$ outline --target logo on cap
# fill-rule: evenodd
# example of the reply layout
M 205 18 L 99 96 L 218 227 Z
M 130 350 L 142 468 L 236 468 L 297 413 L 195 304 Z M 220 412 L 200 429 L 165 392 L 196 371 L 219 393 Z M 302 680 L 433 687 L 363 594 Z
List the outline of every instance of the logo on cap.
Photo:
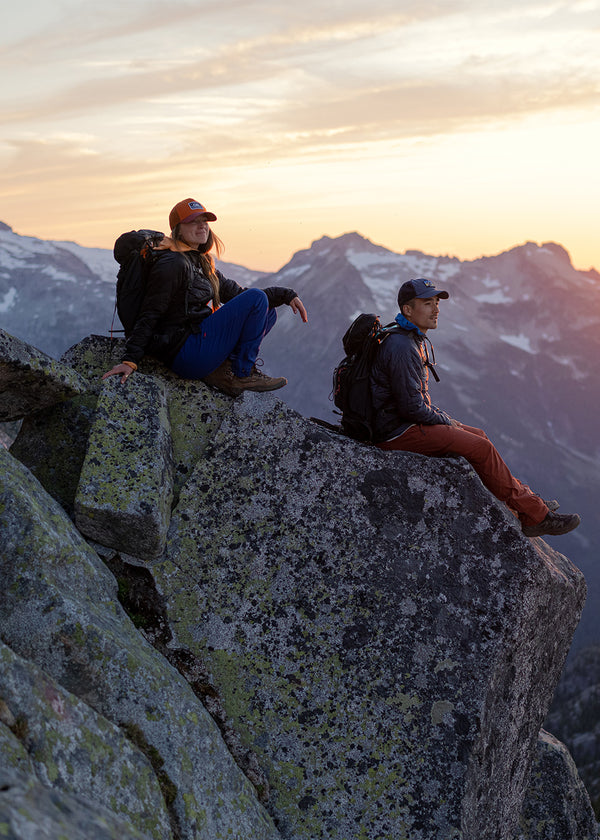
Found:
M 431 280 L 425 279 L 423 280 L 422 281 L 423 285 L 429 288 L 435 288 L 435 287 L 434 283 Z
M 200 203 L 196 201 L 192 201 L 188 203 L 190 210 L 200 210 L 204 211 L 205 207 Z

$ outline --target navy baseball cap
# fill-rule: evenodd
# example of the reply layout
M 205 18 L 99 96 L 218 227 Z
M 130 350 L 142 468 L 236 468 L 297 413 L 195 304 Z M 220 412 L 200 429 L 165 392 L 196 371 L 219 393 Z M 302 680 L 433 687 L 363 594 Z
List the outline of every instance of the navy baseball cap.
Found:
M 448 299 L 450 294 L 446 291 L 437 289 L 433 281 L 422 278 L 408 280 L 402 285 L 398 293 L 398 303 L 399 307 L 406 303 L 414 298 L 427 299 L 436 296 L 442 299 Z

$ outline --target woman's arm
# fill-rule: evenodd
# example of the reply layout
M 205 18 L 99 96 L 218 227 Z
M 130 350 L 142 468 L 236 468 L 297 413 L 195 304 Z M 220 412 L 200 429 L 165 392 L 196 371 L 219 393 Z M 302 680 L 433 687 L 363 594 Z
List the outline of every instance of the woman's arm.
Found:
M 308 319 L 306 308 L 294 290 L 289 288 L 288 287 L 268 287 L 263 290 L 267 296 L 270 308 L 274 308 L 284 304 L 290 305 L 294 314 L 300 314 L 302 321 L 306 323 Z M 234 281 L 224 276 L 220 271 L 216 271 L 220 284 L 220 296 L 222 301 L 226 302 L 241 293 L 245 288 L 241 286 Z

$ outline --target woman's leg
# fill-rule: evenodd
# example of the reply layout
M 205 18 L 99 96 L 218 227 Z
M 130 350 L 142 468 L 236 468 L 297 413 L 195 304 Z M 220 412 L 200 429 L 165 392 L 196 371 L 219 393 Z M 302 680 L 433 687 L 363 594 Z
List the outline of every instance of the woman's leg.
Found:
M 202 379 L 221 365 L 225 359 L 231 358 L 233 371 L 236 376 L 243 377 L 249 375 L 254 365 L 263 338 L 273 326 L 277 316 L 274 309 L 269 309 L 266 293 L 259 289 L 248 289 L 222 306 L 202 322 L 200 332 L 190 335 L 176 357 L 171 366 L 175 373 L 185 378 Z

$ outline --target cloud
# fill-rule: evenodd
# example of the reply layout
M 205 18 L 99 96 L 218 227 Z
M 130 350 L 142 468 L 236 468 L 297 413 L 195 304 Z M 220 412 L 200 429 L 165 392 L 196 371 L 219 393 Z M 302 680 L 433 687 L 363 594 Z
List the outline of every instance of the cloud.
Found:
M 503 117 L 596 101 L 594 91 L 595 67 L 561 65 L 540 53 L 540 42 L 523 43 L 515 36 L 512 52 L 498 52 L 492 33 L 489 44 L 471 37 L 458 13 L 461 3 L 406 3 L 378 2 L 374 14 L 362 4 L 350 3 L 341 16 L 329 7 L 310 17 L 317 7 L 310 2 L 281 14 L 256 37 L 241 38 L 212 46 L 198 38 L 195 56 L 189 57 L 190 44 L 183 39 L 180 51 L 160 50 L 150 62 L 134 50 L 91 62 L 81 73 L 83 80 L 60 85 L 54 92 L 20 94 L 3 107 L 5 122 L 13 125 L 82 119 L 102 121 L 109 112 L 120 125 L 126 124 L 125 113 L 149 126 L 177 121 L 177 97 L 188 96 L 190 108 L 195 103 L 198 115 L 211 97 L 222 96 L 221 112 L 235 113 L 244 97 L 254 102 L 256 116 L 243 114 L 250 137 L 253 131 L 323 133 L 342 132 L 347 136 L 388 136 L 395 130 L 399 136 L 455 130 L 467 121 Z M 217 8 L 177 3 L 157 20 L 155 6 L 140 20 L 134 15 L 123 23 L 126 31 L 177 31 L 178 23 L 213 20 L 224 12 L 247 11 L 248 4 L 231 0 Z M 502 8 L 502 19 L 533 14 L 557 15 L 563 3 L 531 2 Z M 426 28 L 449 14 L 455 23 L 445 23 L 447 46 L 442 52 L 439 33 Z M 115 25 L 111 16 L 110 25 L 95 34 L 96 41 L 115 37 Z M 271 1 L 255 4 L 264 15 L 275 8 Z M 482 14 L 489 4 L 481 3 L 476 15 L 488 25 L 492 19 Z M 77 44 L 80 39 L 78 20 L 73 24 Z M 179 111 L 182 124 L 188 116 L 185 107 Z M 407 31 L 421 36 L 422 43 L 406 35 Z
M 598 0 L 417 0 L 346 0 L 327 4 L 317 0 L 283 4 L 278 0 L 176 0 L 172 3 L 65 0 L 55 4 L 32 0 L 21 15 L 21 34 L 10 37 L 10 22 L 0 36 L 6 43 L 3 60 L 12 80 L 0 92 L 4 120 L 0 135 L 0 186 L 7 197 L 4 211 L 29 220 L 32 194 L 43 219 L 60 199 L 63 231 L 80 224 L 82 205 L 88 232 L 129 223 L 120 217 L 143 208 L 162 225 L 164 212 L 192 182 L 202 185 L 202 199 L 208 201 L 210 193 L 241 198 L 243 183 L 253 195 L 262 179 L 297 207 L 304 184 L 328 180 L 348 183 L 348 173 L 380 164 L 382 193 L 391 187 L 384 166 L 393 166 L 419 148 L 432 153 L 418 172 L 436 170 L 439 181 L 446 169 L 435 166 L 443 143 L 461 148 L 470 136 L 498 135 L 547 116 L 549 140 L 557 122 L 574 123 L 584 111 L 592 122 L 599 102 Z M 517 146 L 512 159 L 504 162 L 511 175 Z M 589 171 L 595 166 L 595 153 L 589 155 Z

